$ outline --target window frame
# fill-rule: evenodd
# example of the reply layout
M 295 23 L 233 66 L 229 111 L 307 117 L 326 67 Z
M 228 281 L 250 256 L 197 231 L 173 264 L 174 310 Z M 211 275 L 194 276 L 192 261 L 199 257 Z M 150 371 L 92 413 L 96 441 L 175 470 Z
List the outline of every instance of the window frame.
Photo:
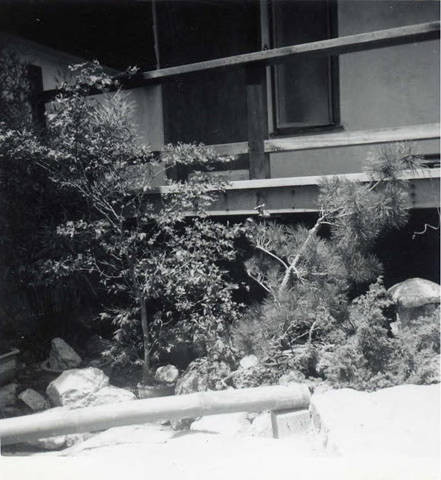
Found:
M 269 137 L 278 137 L 287 135 L 335 130 L 343 129 L 340 123 L 340 103 L 339 80 L 339 63 L 338 56 L 328 56 L 328 81 L 329 95 L 328 108 L 330 115 L 329 122 L 322 124 L 294 124 L 294 123 L 282 125 L 278 122 L 278 104 L 280 92 L 277 92 L 277 66 L 267 67 L 267 97 L 269 132 Z M 275 44 L 276 28 L 275 21 L 274 6 L 277 0 L 261 0 L 261 41 L 263 49 L 276 48 Z M 325 0 L 327 7 L 328 38 L 338 37 L 338 23 L 337 0 Z

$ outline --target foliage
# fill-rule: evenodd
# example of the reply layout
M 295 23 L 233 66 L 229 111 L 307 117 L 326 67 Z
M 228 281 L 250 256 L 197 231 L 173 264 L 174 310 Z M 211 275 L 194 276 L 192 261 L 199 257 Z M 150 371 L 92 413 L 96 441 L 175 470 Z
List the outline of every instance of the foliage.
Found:
M 394 337 L 388 331 L 387 327 L 389 320 L 385 314 L 392 303 L 380 279 L 371 285 L 367 293 L 355 299 L 350 308 L 350 320 L 342 331 L 344 342 L 325 344 L 319 351 L 319 372 L 331 384 L 369 390 L 407 383 L 430 383 L 439 381 L 439 315 L 435 315 L 431 318 L 421 317 L 415 322 L 415 326 L 404 328 Z
M 265 298 L 257 316 L 260 326 L 254 336 L 253 352 L 271 358 L 286 349 L 293 350 L 296 345 L 304 343 L 315 344 L 326 343 L 349 317 L 348 305 L 352 293 L 361 290 L 381 273 L 381 265 L 374 253 L 375 243 L 379 236 L 389 229 L 401 227 L 407 222 L 407 183 L 401 180 L 400 172 L 408 168 L 416 168 L 419 162 L 406 143 L 392 147 L 382 147 L 370 160 L 368 170 L 368 182 L 362 183 L 335 177 L 320 184 L 319 215 L 310 228 L 303 225 L 283 225 L 267 219 L 250 225 L 249 239 L 255 250 L 255 255 L 246 262 L 248 276 L 265 292 Z M 243 336 L 238 333 L 245 326 L 238 326 L 236 337 Z
M 206 351 L 220 337 L 226 335 L 227 324 L 238 317 L 241 308 L 232 298 L 237 285 L 229 279 L 226 266 L 236 258 L 235 240 L 242 232 L 242 227 L 219 224 L 206 218 L 205 212 L 225 185 L 225 181 L 207 174 L 211 164 L 230 161 L 229 157 L 220 157 L 212 150 L 202 145 L 168 145 L 158 159 L 136 136 L 131 104 L 127 96 L 97 63 L 72 66 L 72 78 L 65 81 L 47 116 L 47 127 L 43 138 L 28 132 L 8 134 L 2 145 L 12 159 L 22 152 L 27 161 L 52 181 L 64 219 L 47 225 L 46 256 L 34 263 L 40 284 L 53 285 L 73 279 L 87 279 L 90 285 L 101 284 L 101 297 L 106 308 L 101 315 L 102 320 L 113 323 L 117 345 L 111 353 L 119 363 L 143 362 L 147 373 L 152 359 L 161 349 L 170 348 L 170 331 L 189 341 L 202 342 Z M 168 185 L 159 192 L 154 185 L 166 181 L 166 170 L 181 166 L 197 169 L 191 178 L 184 181 L 167 181 Z M 91 89 L 105 94 L 100 97 L 84 96 Z

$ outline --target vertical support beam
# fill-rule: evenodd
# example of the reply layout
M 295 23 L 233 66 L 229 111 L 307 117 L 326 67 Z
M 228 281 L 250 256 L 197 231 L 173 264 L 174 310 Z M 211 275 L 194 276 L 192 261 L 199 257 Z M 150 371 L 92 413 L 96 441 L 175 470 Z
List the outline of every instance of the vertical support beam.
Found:
M 36 131 L 40 131 L 44 130 L 46 126 L 45 117 L 45 104 L 43 100 L 42 101 L 43 84 L 42 72 L 41 67 L 34 65 L 28 65 L 27 67 L 28 78 L 31 90 L 31 112 L 33 125 Z
M 247 106 L 249 159 L 250 179 L 270 178 L 270 170 L 269 155 L 265 154 L 264 145 L 264 141 L 268 135 L 268 129 L 266 95 L 266 70 L 264 65 L 249 64 L 246 71 L 247 83 Z

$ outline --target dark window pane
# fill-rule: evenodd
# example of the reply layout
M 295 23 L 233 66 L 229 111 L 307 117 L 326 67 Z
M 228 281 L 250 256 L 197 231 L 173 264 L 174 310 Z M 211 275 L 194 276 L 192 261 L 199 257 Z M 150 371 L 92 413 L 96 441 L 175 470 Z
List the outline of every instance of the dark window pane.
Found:
M 305 57 L 290 60 L 276 67 L 274 74 L 276 109 L 276 122 L 278 128 L 316 126 L 332 124 L 330 59 L 326 58 Z M 330 15 L 328 2 L 321 0 L 308 0 L 306 1 L 274 1 L 273 6 L 273 30 L 275 47 L 305 43 L 330 38 Z

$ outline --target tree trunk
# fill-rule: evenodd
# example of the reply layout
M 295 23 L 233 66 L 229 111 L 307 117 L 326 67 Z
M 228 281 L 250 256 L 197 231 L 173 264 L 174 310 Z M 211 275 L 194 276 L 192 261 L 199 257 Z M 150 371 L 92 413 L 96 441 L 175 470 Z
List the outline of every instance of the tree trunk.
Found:
M 141 297 L 139 301 L 140 303 L 141 317 L 141 321 L 143 336 L 144 365 L 143 366 L 143 383 L 145 384 L 151 382 L 152 378 L 150 359 L 150 337 L 148 317 L 147 308 L 146 304 L 145 299 Z

